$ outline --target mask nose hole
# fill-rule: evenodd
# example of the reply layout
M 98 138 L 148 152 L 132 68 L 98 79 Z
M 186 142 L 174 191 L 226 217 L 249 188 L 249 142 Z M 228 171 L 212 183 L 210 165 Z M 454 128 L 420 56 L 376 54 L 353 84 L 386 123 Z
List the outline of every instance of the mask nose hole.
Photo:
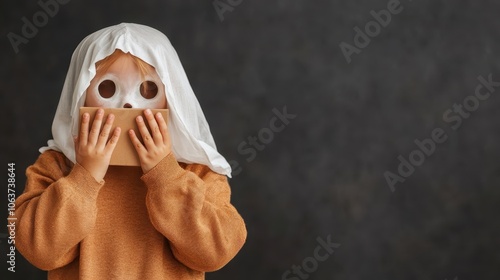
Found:
M 132 105 L 129 103 L 125 103 L 127 104 L 124 104 L 123 108 L 132 108 Z

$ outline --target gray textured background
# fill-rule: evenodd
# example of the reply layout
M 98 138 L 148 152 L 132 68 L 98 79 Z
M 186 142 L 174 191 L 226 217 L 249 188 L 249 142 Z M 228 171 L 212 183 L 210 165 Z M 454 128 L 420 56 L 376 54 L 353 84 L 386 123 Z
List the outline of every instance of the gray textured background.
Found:
M 23 1 L 1 1 L 0 6 L 2 67 L 0 77 L 2 115 L 1 162 L 5 169 L 8 162 L 16 162 L 19 196 L 24 187 L 24 171 L 38 156 L 38 148 L 46 143 L 72 51 L 85 36 L 101 28 L 122 22 L 137 22 L 159 29 L 170 38 L 180 57 L 208 120 L 219 149 L 228 159 L 237 161 L 242 171 L 230 181 L 233 192 L 232 201 L 247 222 L 248 242 L 234 260 L 220 271 L 207 274 L 207 279 L 281 279 L 284 272 L 313 254 L 319 236 L 342 245 L 310 275 L 308 279 L 374 279 L 387 280 L 500 279 L 499 178 L 499 155 L 500 90 L 484 101 L 456 131 L 443 118 L 443 113 L 473 93 L 480 75 L 499 81 L 500 26 L 498 1 L 457 1 L 401 0 L 403 11 L 393 16 L 391 21 L 349 65 L 338 47 L 341 42 L 353 43 L 354 27 L 364 27 L 372 18 L 370 11 L 386 8 L 388 0 L 326 1 L 284 0 L 256 1 L 244 0 L 220 20 L 210 0 L 200 1 L 91 1 L 73 0 L 61 6 L 59 11 L 16 55 L 7 38 L 8 31 L 20 34 L 23 15 L 30 19 L 40 8 L 35 0 Z M 392 193 L 383 176 L 386 169 L 397 173 L 398 155 L 406 157 L 416 148 L 413 140 L 428 138 L 434 128 L 442 128 L 449 138 L 403 183 L 398 183 Z M 248 163 L 248 155 L 238 152 L 239 144 L 269 125 L 274 109 L 284 106 L 297 117 Z M 9 279 L 44 279 L 45 274 L 21 259 L 18 253 L 16 273 L 8 273 Z M 5 238 L 0 243 L 3 275 L 7 274 Z M 2 221 L 6 221 L 6 194 L 0 201 Z

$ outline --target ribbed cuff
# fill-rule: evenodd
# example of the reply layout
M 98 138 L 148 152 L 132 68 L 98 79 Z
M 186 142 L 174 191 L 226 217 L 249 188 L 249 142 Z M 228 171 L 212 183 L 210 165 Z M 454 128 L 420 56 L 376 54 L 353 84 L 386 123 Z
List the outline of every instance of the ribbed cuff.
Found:
M 171 182 L 183 175 L 186 171 L 181 167 L 179 165 L 173 153 L 171 153 L 168 155 L 154 167 L 142 176 L 141 175 L 141 179 L 145 182 L 146 186 L 151 187 L 159 186 L 164 184 L 164 182 Z
M 102 186 L 103 186 L 105 182 L 103 179 L 99 182 L 95 180 L 95 179 L 84 167 L 77 163 L 76 162 L 71 171 L 64 179 L 68 181 L 73 186 L 74 186 L 73 190 L 77 193 L 87 197 L 97 198 L 98 193 Z

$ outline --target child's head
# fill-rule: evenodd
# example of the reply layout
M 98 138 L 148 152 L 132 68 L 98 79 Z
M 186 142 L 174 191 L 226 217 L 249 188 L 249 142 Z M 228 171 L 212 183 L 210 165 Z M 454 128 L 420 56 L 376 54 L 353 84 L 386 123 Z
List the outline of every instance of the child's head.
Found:
M 87 89 L 84 106 L 91 107 L 122 108 L 142 108 L 159 109 L 166 108 L 167 103 L 166 99 L 165 88 L 154 67 L 148 64 L 139 58 L 129 53 L 125 53 L 118 49 L 110 55 L 96 63 L 96 74 Z
M 177 54 L 167 37 L 159 31 L 150 27 L 137 24 L 123 23 L 99 30 L 84 38 L 73 54 L 52 127 L 53 140 L 49 140 L 49 147 L 43 147 L 40 151 L 51 149 L 63 152 L 70 161 L 75 162 L 74 139 L 79 129 L 79 108 L 83 106 L 123 108 L 169 108 L 169 113 L 167 124 L 172 144 L 172 150 L 178 162 L 202 164 L 221 174 L 230 175 L 232 167 L 218 151 L 203 112 L 193 91 Z

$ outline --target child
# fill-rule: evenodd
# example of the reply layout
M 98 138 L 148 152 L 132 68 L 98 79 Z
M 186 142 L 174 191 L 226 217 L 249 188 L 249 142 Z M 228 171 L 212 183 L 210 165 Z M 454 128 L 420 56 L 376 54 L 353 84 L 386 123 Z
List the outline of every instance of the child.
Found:
M 226 176 L 230 176 L 231 170 L 227 162 L 217 151 L 207 123 L 175 51 L 166 37 L 157 30 L 142 25 L 122 23 L 96 32 L 85 38 L 74 52 L 54 120 L 52 130 L 53 136 L 36 162 L 26 170 L 27 179 L 25 192 L 17 199 L 16 211 L 18 226 L 16 234 L 17 248 L 32 264 L 48 272 L 48 279 L 204 279 L 204 272 L 217 270 L 229 262 L 243 246 L 247 234 L 244 221 L 230 202 L 230 189 Z M 120 136 L 120 128 L 112 129 L 114 115 L 105 116 L 101 108 L 93 119 L 86 113 L 79 119 L 79 110 L 81 106 L 102 107 L 144 108 L 144 117 L 140 116 L 136 119 L 140 131 L 125 133 L 134 144 L 140 160 L 140 167 L 109 166 L 110 157 Z M 167 124 L 161 115 L 153 115 L 150 110 L 156 108 L 169 108 Z M 143 144 L 138 140 L 136 133 L 141 133 Z

